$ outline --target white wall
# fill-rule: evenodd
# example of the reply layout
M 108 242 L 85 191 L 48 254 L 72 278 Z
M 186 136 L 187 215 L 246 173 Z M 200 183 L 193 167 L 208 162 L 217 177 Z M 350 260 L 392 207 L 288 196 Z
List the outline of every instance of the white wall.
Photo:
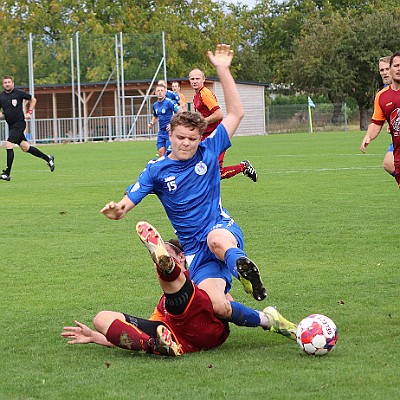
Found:
M 244 109 L 244 113 L 245 115 L 235 135 L 262 135 L 266 133 L 265 120 L 265 107 L 264 86 L 253 85 L 240 83 L 237 83 L 237 85 Z M 218 82 L 214 82 L 212 89 L 216 95 L 219 103 L 225 114 L 225 102 L 221 84 Z

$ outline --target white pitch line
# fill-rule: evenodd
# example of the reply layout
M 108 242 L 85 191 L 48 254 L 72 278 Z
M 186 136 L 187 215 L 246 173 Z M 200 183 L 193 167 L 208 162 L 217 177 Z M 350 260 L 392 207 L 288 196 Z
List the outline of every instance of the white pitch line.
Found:
M 322 168 L 310 169 L 312 168 L 304 169 L 291 169 L 272 172 L 274 174 L 284 174 L 297 173 L 318 172 L 340 171 L 355 170 L 379 170 L 383 168 L 378 166 L 374 167 L 370 166 L 372 167 L 351 167 L 329 168 Z
M 369 157 L 373 156 L 373 157 L 377 156 L 382 157 L 382 153 L 377 154 L 371 153 L 362 153 L 356 154 L 358 153 L 350 154 L 345 154 L 319 153 L 316 153 L 312 154 L 277 154 L 272 156 L 279 157 L 308 157 L 313 156 L 317 157 L 330 156 L 328 157 L 334 156 L 347 157 L 360 156 Z

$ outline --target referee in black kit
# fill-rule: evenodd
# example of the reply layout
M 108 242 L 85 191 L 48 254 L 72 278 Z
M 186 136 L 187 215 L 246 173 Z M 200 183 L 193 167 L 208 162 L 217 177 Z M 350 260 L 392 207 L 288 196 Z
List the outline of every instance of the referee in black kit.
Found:
M 36 104 L 36 99 L 28 93 L 19 89 L 15 89 L 14 84 L 13 76 L 6 75 L 3 79 L 3 85 L 4 91 L 0 95 L 0 107 L 3 111 L 4 117 L 9 127 L 9 136 L 6 142 L 7 162 L 6 168 L 0 175 L 0 180 L 10 181 L 11 177 L 10 175 L 12 166 L 14 159 L 14 152 L 13 148 L 15 144 L 19 145 L 22 150 L 46 161 L 52 173 L 55 167 L 54 160 L 54 156 L 45 154 L 35 147 L 31 147 L 24 134 L 26 126 L 26 119 L 31 119 L 34 108 Z M 23 100 L 29 101 L 28 113 L 24 116 L 23 104 Z

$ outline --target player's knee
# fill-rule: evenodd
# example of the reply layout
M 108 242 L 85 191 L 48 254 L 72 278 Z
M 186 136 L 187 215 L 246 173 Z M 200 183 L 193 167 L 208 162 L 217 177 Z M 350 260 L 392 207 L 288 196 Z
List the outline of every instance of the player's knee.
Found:
M 220 249 L 221 249 L 222 245 L 222 243 L 220 235 L 218 234 L 218 230 L 212 230 L 208 235 L 207 240 L 208 246 L 213 253 L 214 253 Z
M 218 318 L 223 319 L 228 319 L 231 317 L 232 313 L 232 308 L 229 301 L 225 299 L 225 301 L 216 302 L 214 303 L 213 301 L 213 307 L 214 313 Z
M 384 160 L 383 161 L 383 166 L 384 170 L 390 174 L 393 174 L 395 170 L 393 153 L 389 151 L 388 151 L 385 156 Z
M 108 311 L 101 311 L 94 317 L 93 322 L 93 324 L 96 330 L 100 332 L 105 334 L 107 331 L 110 325 L 110 312 Z
M 214 229 L 208 234 L 207 241 L 208 246 L 210 250 L 218 259 L 223 260 L 226 252 L 229 249 L 237 246 L 237 241 L 232 233 L 225 229 Z
M 390 162 L 388 162 L 385 160 L 383 164 L 383 167 L 386 172 L 390 174 L 394 174 L 393 173 L 395 170 L 394 164 Z

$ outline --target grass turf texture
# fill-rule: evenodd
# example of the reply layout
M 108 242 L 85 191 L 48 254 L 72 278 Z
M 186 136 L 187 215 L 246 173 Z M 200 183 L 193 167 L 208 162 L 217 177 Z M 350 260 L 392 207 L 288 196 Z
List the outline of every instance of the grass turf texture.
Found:
M 56 171 L 50 174 L 45 163 L 17 150 L 11 182 L 0 182 L 2 243 L 0 272 L 1 326 L 1 364 L 0 399 L 157 399 L 211 398 L 224 399 L 264 398 L 275 399 L 290 398 L 307 399 L 311 396 L 327 399 L 395 399 L 399 391 L 399 279 L 398 264 L 400 235 L 396 222 L 399 191 L 393 179 L 380 166 L 390 139 L 384 133 L 369 146 L 367 156 L 358 151 L 364 132 L 273 135 L 235 139 L 226 157 L 226 166 L 248 157 L 257 169 L 260 181 L 255 184 L 242 175 L 221 182 L 223 203 L 243 228 L 247 252 L 260 268 L 270 296 L 260 304 L 243 292 L 239 283 L 235 281 L 232 293 L 235 299 L 255 308 L 277 305 L 285 316 L 297 322 L 309 314 L 317 312 L 330 316 L 339 328 L 338 346 L 327 356 L 318 359 L 304 355 L 296 344 L 278 335 L 255 328 L 232 327 L 229 340 L 219 349 L 171 359 L 134 353 L 92 345 L 68 346 L 60 335 L 63 326 L 72 324 L 75 318 L 90 325 L 92 317 L 102 309 L 117 310 L 144 317 L 150 314 L 160 294 L 150 257 L 135 234 L 135 223 L 143 219 L 153 223 L 165 238 L 171 237 L 173 232 L 156 197 L 151 195 L 121 221 L 110 221 L 98 212 L 107 201 L 120 199 L 127 185 L 132 182 L 155 153 L 155 142 L 102 143 L 41 146 L 42 151 L 55 155 Z

